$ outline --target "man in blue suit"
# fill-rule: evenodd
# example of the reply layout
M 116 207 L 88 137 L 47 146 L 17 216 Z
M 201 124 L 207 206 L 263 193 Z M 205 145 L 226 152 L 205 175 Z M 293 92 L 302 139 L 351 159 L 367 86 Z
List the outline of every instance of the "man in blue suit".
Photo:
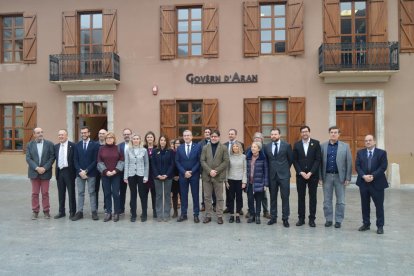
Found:
M 197 143 L 193 143 L 192 140 L 193 136 L 191 130 L 185 130 L 183 133 L 184 144 L 181 144 L 177 150 L 176 157 L 175 156 L 176 165 L 179 171 L 179 180 L 181 196 L 181 215 L 176 221 L 181 222 L 187 220 L 188 196 L 189 186 L 191 186 L 191 190 L 193 202 L 194 223 L 199 223 L 199 189 L 200 169 L 200 165 L 201 147 Z
M 81 136 L 82 140 L 76 144 L 74 157 L 75 159 L 75 166 L 77 174 L 77 180 L 76 178 L 78 194 L 77 211 L 75 215 L 72 219 L 72 222 L 83 218 L 83 210 L 84 202 L 85 186 L 87 183 L 93 221 L 99 219 L 97 214 L 95 185 L 97 172 L 97 157 L 99 146 L 98 144 L 90 139 L 90 131 L 88 127 L 85 126 L 81 128 Z
M 376 141 L 373 135 L 367 135 L 365 138 L 365 148 L 358 151 L 355 164 L 358 175 L 356 184 L 359 186 L 360 191 L 363 220 L 363 224 L 359 229 L 359 231 L 365 231 L 370 229 L 370 203 L 372 198 L 376 208 L 376 215 L 377 219 L 376 223 L 377 227 L 377 234 L 383 234 L 384 232 L 383 228 L 384 224 L 384 190 L 389 186 L 385 174 L 388 164 L 386 151 L 375 147 Z

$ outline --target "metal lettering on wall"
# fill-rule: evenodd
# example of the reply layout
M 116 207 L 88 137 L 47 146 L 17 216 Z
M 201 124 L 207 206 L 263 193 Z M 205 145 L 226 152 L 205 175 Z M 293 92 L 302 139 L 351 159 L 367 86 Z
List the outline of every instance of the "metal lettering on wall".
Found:
M 189 73 L 186 77 L 187 82 L 188 82 L 192 84 L 215 84 L 238 83 L 257 83 L 258 81 L 258 75 L 256 74 L 251 74 L 247 75 L 241 74 L 236 73 L 227 75 L 195 75 L 191 73 Z

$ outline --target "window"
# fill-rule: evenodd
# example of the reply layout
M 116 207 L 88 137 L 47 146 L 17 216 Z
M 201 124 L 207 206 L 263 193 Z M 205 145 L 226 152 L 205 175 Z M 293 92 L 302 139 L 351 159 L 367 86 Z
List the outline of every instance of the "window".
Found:
M 336 101 L 336 110 L 337 112 L 356 111 L 365 111 L 372 112 L 374 109 L 374 98 L 370 98 L 358 97 L 356 98 L 337 98 Z
M 265 139 L 265 143 L 270 142 L 270 133 L 272 129 L 277 128 L 281 129 L 281 138 L 286 140 L 288 131 L 287 127 L 289 122 L 287 121 L 288 115 L 288 108 L 287 110 L 288 103 L 288 99 L 279 99 L 275 100 L 261 100 L 261 131 L 263 134 Z
M 3 57 L 2 62 L 7 63 L 18 63 L 23 61 L 23 47 L 24 29 L 23 16 L 8 16 L 2 18 L 2 24 L 3 28 L 2 32 L 3 42 L 2 40 L 3 50 Z
M 367 48 L 366 50 L 367 34 L 367 5 L 366 1 L 349 1 L 340 3 L 340 19 L 341 41 L 341 64 L 350 66 L 355 65 L 366 64 Z
M 203 122 L 202 118 L 203 114 L 202 105 L 202 101 L 178 101 L 177 104 L 177 116 L 178 134 L 181 136 L 184 130 L 188 129 L 192 131 L 193 137 L 196 140 L 201 140 L 203 136 Z
M 178 57 L 182 57 L 201 56 L 202 54 L 202 10 L 199 6 L 195 8 L 181 8 L 177 10 L 178 26 L 177 25 L 178 35 L 178 50 L 177 48 Z
M 207 3 L 201 6 L 192 6 L 188 7 L 176 6 L 160 6 L 161 23 L 160 34 L 160 60 L 169 60 L 177 58 L 186 58 L 197 57 L 214 58 L 218 58 L 218 4 L 212 3 Z
M 1 117 L 1 132 L 2 146 L 1 150 L 12 151 L 16 151 L 23 150 L 24 128 L 24 118 L 23 105 L 5 104 L 7 105 L 0 105 Z
M 269 54 L 285 53 L 286 49 L 286 8 L 285 4 L 267 4 L 265 5 L 260 5 L 260 52 L 262 55 Z
M 94 74 L 102 72 L 102 59 L 100 55 L 102 52 L 102 13 L 95 13 L 93 14 L 80 14 L 79 18 L 80 22 L 80 50 L 81 58 L 80 69 L 82 74 Z

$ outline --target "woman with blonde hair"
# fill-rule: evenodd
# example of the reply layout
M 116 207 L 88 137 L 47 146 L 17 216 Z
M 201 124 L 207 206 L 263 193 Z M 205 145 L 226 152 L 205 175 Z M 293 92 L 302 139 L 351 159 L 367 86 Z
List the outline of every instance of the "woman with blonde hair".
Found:
M 122 177 L 120 172 L 124 169 L 124 156 L 120 153 L 116 144 L 116 138 L 114 132 L 108 132 L 105 137 L 105 145 L 101 146 L 99 149 L 97 160 L 97 170 L 101 173 L 102 177 L 102 181 L 104 189 L 104 197 L 106 209 L 106 213 L 104 219 L 104 223 L 112 219 L 112 198 L 114 205 L 114 214 L 113 221 L 116 222 L 119 220 L 120 208 L 120 197 L 119 193 L 120 187 L 120 177 Z
M 242 196 L 242 191 L 246 186 L 247 179 L 246 168 L 246 156 L 242 152 L 242 147 L 239 142 L 235 142 L 232 146 L 230 153 L 230 163 L 227 171 L 226 180 L 226 187 L 229 191 L 229 210 L 230 216 L 229 223 L 233 223 L 235 218 L 234 215 L 234 202 L 236 199 L 236 223 L 240 223 L 240 212 L 242 208 L 243 201 Z
M 140 136 L 134 133 L 131 138 L 130 144 L 126 153 L 125 159 L 124 182 L 128 184 L 130 189 L 130 204 L 131 216 L 130 221 L 135 223 L 137 215 L 137 189 L 141 200 L 142 213 L 141 218 L 142 222 L 146 221 L 147 217 L 147 194 L 145 194 L 146 188 L 145 184 L 148 180 L 149 168 L 149 161 L 147 151 L 142 145 Z

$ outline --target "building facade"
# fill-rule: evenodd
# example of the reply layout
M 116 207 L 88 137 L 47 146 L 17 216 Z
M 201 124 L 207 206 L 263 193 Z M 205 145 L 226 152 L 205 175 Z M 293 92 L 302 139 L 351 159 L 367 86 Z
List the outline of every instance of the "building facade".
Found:
M 39 126 L 44 129 L 46 138 L 56 142 L 58 129 L 67 128 L 71 140 L 78 141 L 80 126 L 90 125 L 94 139 L 100 127 L 112 130 L 121 138 L 122 129 L 127 127 L 142 135 L 149 130 L 177 138 L 187 128 L 192 129 L 195 138 L 201 139 L 204 127 L 218 128 L 224 133 L 231 128 L 238 129 L 238 138 L 248 144 L 256 131 L 263 132 L 268 140 L 272 127 L 279 127 L 282 131 L 282 138 L 292 143 L 299 138 L 299 126 L 306 124 L 311 127 L 312 137 L 324 141 L 328 139 L 328 126 L 339 125 L 342 131 L 341 139 L 351 145 L 353 156 L 363 145 L 364 135 L 375 133 L 378 146 L 388 151 L 390 163 L 400 164 L 401 183 L 414 183 L 414 148 L 408 138 L 414 131 L 405 125 L 414 115 L 411 105 L 414 101 L 413 93 L 414 43 L 414 2 L 407 0 L 376 0 L 356 1 L 329 0 L 245 1 L 236 0 L 214 1 L 167 0 L 113 1 L 50 1 L 10 1 L 0 0 L 1 44 L 0 75 L 0 173 L 25 173 L 24 145 L 31 139 L 32 127 Z

